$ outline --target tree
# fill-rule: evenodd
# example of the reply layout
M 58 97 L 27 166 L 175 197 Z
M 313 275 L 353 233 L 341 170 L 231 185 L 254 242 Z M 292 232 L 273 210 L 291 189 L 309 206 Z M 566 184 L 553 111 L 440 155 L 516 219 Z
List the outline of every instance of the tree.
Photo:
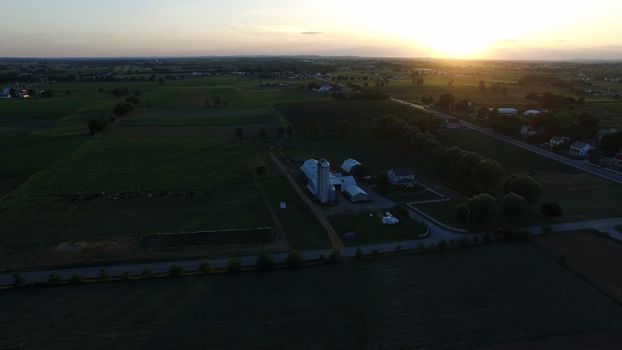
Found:
M 288 254 L 286 258 L 286 264 L 288 268 L 292 269 L 296 269 L 300 268 L 303 264 L 304 263 L 304 259 L 298 250 L 291 250 Z
M 489 194 L 485 193 L 473 197 L 468 200 L 466 205 L 468 209 L 469 215 L 469 222 L 473 222 L 478 224 L 483 225 L 490 221 L 494 216 L 496 212 L 496 199 Z
M 278 133 L 277 131 L 279 137 L 282 138 L 285 134 L 286 131 L 284 127 L 282 126 L 281 125 L 278 129 Z
M 235 258 L 230 258 L 227 265 L 226 270 L 227 272 L 232 273 L 236 273 L 241 271 L 242 265 L 241 261 L 239 259 Z
M 546 202 L 541 205 L 541 213 L 546 216 L 550 218 L 555 219 L 559 217 L 563 214 L 562 208 L 560 204 L 556 202 Z
M 264 175 L 266 171 L 266 167 L 265 165 L 261 165 L 256 168 L 256 174 L 260 176 Z
M 610 153 L 614 153 L 619 152 L 622 147 L 622 132 L 618 131 L 618 132 L 611 134 L 603 136 L 600 142 L 600 145 L 603 150 Z
M 379 191 L 383 192 L 387 190 L 389 186 L 389 178 L 387 174 L 383 172 L 378 174 L 375 178 L 376 185 Z
M 473 169 L 480 161 L 484 160 L 484 157 L 477 153 L 473 152 L 463 152 L 457 163 L 457 168 L 459 172 L 463 174 L 470 175 Z
M 16 287 L 23 286 L 26 282 L 26 280 L 19 272 L 15 272 L 13 275 L 13 282 L 14 286 L 18 286 Z
M 163 77 L 159 77 L 158 79 L 158 83 L 159 85 L 163 85 L 164 83 L 164 79 Z
M 244 137 L 244 131 L 242 127 L 237 127 L 235 133 L 236 137 L 240 138 L 240 139 Z
M 503 191 L 505 194 L 514 193 L 525 198 L 529 203 L 536 203 L 542 191 L 541 185 L 529 176 L 523 175 L 514 175 L 507 178 L 503 186 Z
M 286 132 L 289 137 L 292 137 L 293 135 L 293 128 L 291 124 L 288 124 L 286 128 Z
M 350 121 L 346 120 L 341 120 L 336 123 L 336 125 L 339 136 L 343 138 L 347 138 L 351 134 L 352 130 L 352 124 Z
M 140 103 L 140 99 L 136 96 L 131 96 L 126 98 L 126 102 L 135 106 L 138 106 Z
M 260 130 L 260 134 L 259 132 L 261 138 L 265 138 L 266 136 L 266 132 L 265 128 L 261 128 Z
M 506 218 L 512 222 L 516 223 L 526 215 L 528 209 L 528 205 L 527 200 L 523 197 L 512 192 L 505 195 L 502 200 L 502 211 Z
M 274 270 L 275 266 L 275 262 L 272 257 L 268 254 L 264 253 L 264 254 L 259 255 L 256 261 L 256 265 L 260 270 L 265 271 L 270 271 Z
M 502 178 L 504 173 L 504 171 L 500 164 L 496 161 L 491 159 L 483 159 L 476 164 L 472 169 L 471 174 L 476 182 L 485 189 L 489 189 L 493 188 L 498 185 Z
M 576 101 L 577 105 L 584 105 L 586 101 L 585 102 L 585 98 L 581 96 L 582 97 L 579 97 Z
M 484 81 L 480 81 L 479 84 L 479 88 L 481 91 L 485 91 L 486 89 L 486 85 Z
M 206 98 L 205 101 L 205 106 L 209 108 L 210 106 L 211 108 L 211 102 L 209 98 Z
M 467 225 L 468 223 L 469 210 L 466 204 L 460 204 L 455 208 L 454 212 L 454 216 L 457 222 L 463 225 Z
M 211 264 L 209 260 L 202 260 L 199 266 L 199 271 L 204 274 L 207 274 L 211 272 Z
M 88 124 L 89 134 L 91 135 L 95 135 L 104 131 L 106 127 L 106 126 L 105 122 L 100 119 L 92 119 Z
M 445 93 L 440 96 L 438 101 L 436 102 L 436 106 L 442 109 L 449 109 L 453 106 L 455 102 L 455 98 L 453 94 L 451 93 Z
M 222 101 L 222 100 L 219 96 L 215 96 L 217 97 L 214 97 L 214 104 L 217 106 L 221 105 Z
M 593 132 L 597 130 L 600 122 L 600 118 L 594 115 L 587 113 L 583 113 L 579 115 L 577 119 L 579 126 L 583 129 L 587 131 Z
M 328 262 L 334 264 L 340 263 L 341 261 L 341 253 L 340 249 L 336 248 L 333 248 L 328 258 Z
M 126 102 L 122 102 L 116 104 L 113 109 L 113 112 L 119 117 L 123 116 L 127 114 L 131 111 L 132 111 L 134 107 L 130 104 Z
M 108 270 L 104 268 L 101 268 L 99 271 L 99 276 L 100 280 L 105 280 L 109 279 L 110 276 Z
M 179 278 L 183 276 L 183 272 L 184 272 L 182 267 L 174 264 L 169 267 L 169 276 L 177 278 Z

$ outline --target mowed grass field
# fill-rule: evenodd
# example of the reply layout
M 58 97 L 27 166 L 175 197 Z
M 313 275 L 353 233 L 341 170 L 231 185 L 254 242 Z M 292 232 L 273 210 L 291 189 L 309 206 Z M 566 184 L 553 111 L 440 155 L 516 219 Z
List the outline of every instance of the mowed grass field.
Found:
M 4 349 L 21 348 L 53 349 L 64 348 L 101 349 L 174 348 L 241 349 L 365 349 L 453 349 L 506 344 L 522 340 L 622 330 L 622 308 L 531 245 L 522 244 L 480 247 L 432 254 L 408 255 L 399 257 L 290 271 L 129 282 L 3 291 L 0 303 L 4 337 L 0 337 L 0 347 Z
M 560 221 L 575 221 L 622 216 L 622 207 L 618 204 L 622 194 L 622 186 L 613 183 L 527 151 L 471 130 L 463 130 L 442 134 L 441 139 L 445 144 L 458 146 L 466 150 L 477 152 L 500 162 L 508 175 L 515 174 L 525 174 L 531 176 L 542 185 L 543 190 L 540 202 L 555 201 L 561 203 L 564 213 Z

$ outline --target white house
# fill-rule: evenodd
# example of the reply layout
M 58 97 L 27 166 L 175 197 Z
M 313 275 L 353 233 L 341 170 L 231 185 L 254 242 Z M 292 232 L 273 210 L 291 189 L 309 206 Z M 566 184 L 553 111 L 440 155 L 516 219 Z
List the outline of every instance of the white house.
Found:
M 523 126 L 520 131 L 521 135 L 525 136 L 526 137 L 533 136 L 538 134 L 539 133 L 530 126 Z
M 576 157 L 580 158 L 584 158 L 588 156 L 589 152 L 592 150 L 592 146 L 588 143 L 583 142 L 579 141 L 576 141 L 571 144 L 569 152 L 570 155 Z
M 445 127 L 449 129 L 456 129 L 461 128 L 462 125 L 460 120 L 456 118 L 448 118 L 445 122 Z
M 12 97 L 10 93 L 11 89 L 9 88 L 4 88 L 0 90 L 0 99 L 10 99 Z
M 325 159 L 321 159 L 318 161 L 314 159 L 309 159 L 303 163 L 300 169 L 308 180 L 307 188 L 320 203 L 324 204 L 335 200 L 335 187 L 331 184 L 330 175 L 330 163 Z
M 350 174 L 353 168 L 356 166 L 362 165 L 361 163 L 354 159 L 346 159 L 341 166 L 345 173 Z
M 596 136 L 599 142 L 600 141 L 601 141 L 603 137 L 607 136 L 608 135 L 613 134 L 617 132 L 617 129 L 613 128 L 608 128 L 604 129 L 601 129 L 597 131 Z
M 561 136 L 563 137 L 552 137 L 549 142 L 549 144 L 551 147 L 555 147 L 560 146 L 570 141 L 569 137 Z
M 538 110 L 531 109 L 529 110 L 525 110 L 527 111 L 523 112 L 523 117 L 527 118 L 541 114 L 542 112 Z
M 496 108 L 500 115 L 507 116 L 518 116 L 518 110 L 515 108 Z M 489 108 L 490 111 L 494 111 L 496 109 L 494 108 Z
M 401 168 L 393 168 L 388 171 L 388 175 L 390 184 L 397 187 L 415 187 L 416 183 L 414 174 L 411 168 L 406 167 Z
M 318 88 L 317 92 L 323 94 L 329 94 L 332 92 L 333 88 L 333 86 L 331 85 L 323 85 Z

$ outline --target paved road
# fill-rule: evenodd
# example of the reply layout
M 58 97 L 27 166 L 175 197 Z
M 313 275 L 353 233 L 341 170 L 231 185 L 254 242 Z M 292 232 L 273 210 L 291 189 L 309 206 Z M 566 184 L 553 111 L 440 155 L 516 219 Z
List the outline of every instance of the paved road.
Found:
M 548 158 L 583 171 L 600 177 L 607 180 L 618 184 L 622 184 L 622 175 L 596 166 L 590 164 L 582 160 L 574 160 L 529 144 L 520 141 L 508 136 L 502 135 L 492 130 L 464 120 L 452 115 L 412 102 L 395 98 L 391 98 L 392 101 L 410 106 L 428 112 L 433 113 L 444 119 L 453 118 L 461 119 L 462 125 L 468 128 L 472 129 L 497 139 Z

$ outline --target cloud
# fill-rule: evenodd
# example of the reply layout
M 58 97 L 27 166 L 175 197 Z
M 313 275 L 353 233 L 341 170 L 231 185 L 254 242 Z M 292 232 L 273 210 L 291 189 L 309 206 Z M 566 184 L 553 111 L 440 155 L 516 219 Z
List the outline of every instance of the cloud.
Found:
M 300 34 L 305 35 L 317 35 L 324 34 L 323 32 L 313 31 L 307 31 L 303 32 L 300 32 Z

